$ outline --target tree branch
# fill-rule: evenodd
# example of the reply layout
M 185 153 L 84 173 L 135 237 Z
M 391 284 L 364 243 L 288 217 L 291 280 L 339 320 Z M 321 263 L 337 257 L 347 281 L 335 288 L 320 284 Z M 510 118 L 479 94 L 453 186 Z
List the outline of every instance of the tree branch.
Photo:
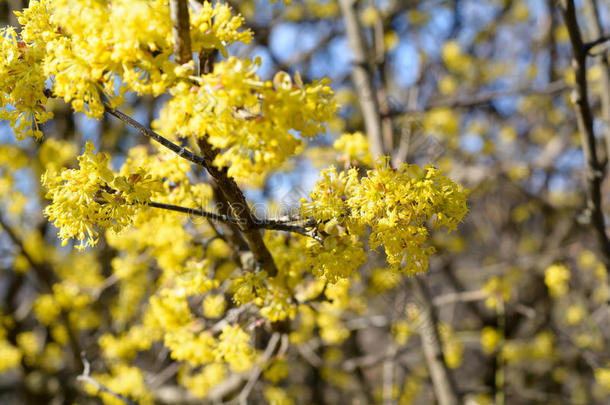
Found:
M 247 399 L 259 378 L 263 368 L 273 355 L 281 337 L 279 332 L 274 332 L 271 337 L 263 354 L 260 359 L 260 365 L 257 365 L 250 371 L 247 382 L 243 389 L 241 391 L 238 397 L 237 401 L 241 404 L 247 404 Z
M 339 0 L 339 4 L 345 23 L 347 39 L 354 58 L 353 63 L 352 78 L 358 97 L 364 120 L 365 127 L 367 134 L 371 155 L 375 158 L 384 153 L 382 138 L 381 122 L 377 97 L 377 93 L 372 78 L 373 74 L 368 62 L 369 57 L 368 52 L 366 38 L 364 38 L 356 10 L 356 0 Z
M 560 92 L 567 89 L 568 87 L 563 80 L 558 80 L 552 82 L 541 88 L 525 87 L 520 87 L 504 90 L 482 92 L 478 94 L 445 98 L 432 99 L 421 109 L 402 109 L 391 111 L 389 116 L 394 116 L 425 111 L 435 108 L 443 107 L 456 108 L 470 108 L 489 103 L 498 98 L 520 95 L 549 95 Z
M 572 100 L 576 112 L 578 128 L 581 135 L 582 146 L 587 168 L 587 211 L 594 230 L 602 260 L 606 266 L 610 266 L 610 242 L 605 230 L 605 219 L 602 211 L 601 188 L 603 177 L 603 169 L 598 159 L 596 147 L 596 142 L 593 125 L 593 118 L 588 98 L 588 91 L 586 73 L 586 61 L 587 55 L 578 24 L 573 0 L 563 0 L 561 8 L 572 46 L 572 65 L 575 75 L 575 85 L 572 95 Z
M 13 243 L 17 246 L 32 268 L 36 276 L 40 281 L 44 290 L 48 293 L 53 293 L 53 286 L 57 281 L 50 264 L 46 262 L 38 262 L 27 252 L 21 239 L 17 234 L 4 220 L 0 214 L 0 228 L 4 229 Z M 67 331 L 69 344 L 72 353 L 73 367 L 78 368 L 78 358 L 80 351 L 80 344 L 76 334 L 70 323 L 68 314 L 65 309 L 61 309 L 59 316 Z
M 245 197 L 233 178 L 229 177 L 227 167 L 219 168 L 212 165 L 206 165 L 206 169 L 217 185 L 226 199 L 233 215 L 237 220 L 237 224 L 255 258 L 260 266 L 272 277 L 277 274 L 277 268 L 272 256 L 265 244 L 254 216 L 247 204 Z M 198 143 L 203 154 L 205 161 L 213 162 L 219 152 L 204 138 L 198 140 Z
M 315 221 L 310 220 L 301 225 L 292 224 L 288 221 L 273 219 L 261 219 L 255 218 L 254 221 L 256 228 L 281 231 L 291 232 L 314 238 L 322 244 L 320 237 L 316 234 L 315 229 L 305 229 L 315 226 Z M 239 225 L 239 219 L 225 215 L 194 208 L 190 208 L 169 204 L 162 203 L 151 201 L 147 205 L 151 207 L 174 211 L 202 217 L 221 222 Z
M 138 402 L 131 400 L 128 398 L 111 390 L 105 386 L 100 383 L 90 376 L 90 364 L 83 353 L 81 353 L 81 358 L 83 365 L 83 373 L 77 377 L 77 381 L 86 382 L 91 384 L 96 387 L 99 391 L 107 393 L 117 399 L 129 405 L 139 405 Z
M 591 49 L 600 44 L 610 41 L 610 35 L 604 35 L 606 36 L 601 35 L 601 30 L 600 28 L 599 34 L 599 38 L 595 40 L 588 42 L 584 44 L 584 48 L 587 54 L 588 54 Z M 599 19 L 598 22 L 597 24 L 599 24 Z M 598 26 L 601 28 L 601 25 Z
M 429 293 L 421 278 L 416 276 L 411 279 L 411 287 L 420 310 L 419 329 L 424 355 L 431 379 L 436 398 L 439 405 L 456 405 L 461 403 L 454 380 L 445 362 L 439 334 L 437 327 L 438 321 Z
M 135 129 L 141 134 L 151 139 L 167 148 L 183 158 L 191 162 L 207 169 L 208 164 L 204 158 L 195 154 L 163 137 L 154 131 L 121 112 L 105 104 L 105 112 L 124 122 Z
M 170 0 L 170 12 L 172 23 L 172 33 L 174 44 L 174 56 L 177 63 L 181 65 L 190 62 L 192 53 L 191 51 L 190 30 L 189 14 L 187 0 Z
M 610 158 L 610 63 L 608 58 L 608 54 L 605 52 L 598 57 L 598 63 L 601 69 L 601 94 L 602 118 L 605 124 L 605 132 L 604 136 L 606 145 L 606 158 Z M 610 36 L 603 36 L 603 32 L 600 19 L 598 6 L 596 0 L 586 0 L 585 3 L 590 30 L 593 37 L 599 38 L 598 40 L 585 44 L 586 51 L 587 53 L 596 45 L 605 41 L 610 40 Z

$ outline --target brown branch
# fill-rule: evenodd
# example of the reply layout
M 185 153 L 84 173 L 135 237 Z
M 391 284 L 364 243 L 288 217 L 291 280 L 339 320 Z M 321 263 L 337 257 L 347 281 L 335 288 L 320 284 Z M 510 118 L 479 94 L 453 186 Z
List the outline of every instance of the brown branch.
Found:
M 53 286 L 57 280 L 50 264 L 46 262 L 38 262 L 27 252 L 21 239 L 17 234 L 4 220 L 0 214 L 0 229 L 4 229 L 15 246 L 17 246 L 34 271 L 35 275 L 40 281 L 45 292 L 53 294 Z M 73 359 L 75 370 L 78 366 L 79 361 L 80 345 L 76 334 L 70 323 L 68 313 L 63 309 L 60 312 L 59 317 L 64 324 L 68 335 L 68 339 Z
M 280 219 L 261 219 L 255 218 L 254 222 L 257 228 L 271 230 L 291 232 L 314 238 L 322 244 L 322 241 L 315 231 L 315 229 L 306 229 L 315 226 L 315 221 L 308 221 L 303 225 L 295 225 Z M 190 215 L 198 216 L 217 221 L 235 225 L 239 225 L 239 219 L 229 216 L 223 214 L 219 214 L 199 209 L 179 206 L 151 201 L 146 204 L 151 207 L 183 213 Z
M 228 170 L 226 167 L 218 168 L 212 165 L 206 165 L 206 169 L 217 185 L 226 199 L 232 212 L 232 216 L 237 219 L 237 224 L 244 237 L 258 264 L 272 277 L 277 274 L 277 268 L 272 256 L 264 242 L 255 218 L 248 206 L 245 197 L 233 178 L 228 176 Z M 205 161 L 213 162 L 219 152 L 205 139 L 200 139 L 198 143 L 203 154 Z
M 251 392 L 259 378 L 262 371 L 266 364 L 271 358 L 274 353 L 277 346 L 279 342 L 281 337 L 279 332 L 274 332 L 271 337 L 263 354 L 260 359 L 260 365 L 255 365 L 251 371 L 250 371 L 246 385 L 243 388 L 238 396 L 237 400 L 241 403 L 247 403 L 247 400 Z
M 584 46 L 586 52 L 589 53 L 591 49 L 600 44 L 610 41 L 610 35 L 601 36 L 601 28 L 598 34 L 599 38 L 595 40 L 585 43 Z M 598 19 L 598 23 L 599 25 L 599 21 Z
M 504 90 L 482 92 L 478 94 L 463 96 L 458 96 L 450 98 L 445 98 L 431 99 L 422 109 L 403 109 L 391 111 L 389 116 L 394 116 L 412 113 L 423 112 L 435 108 L 445 107 L 454 108 L 470 108 L 489 103 L 500 98 L 518 95 L 551 95 L 567 89 L 568 87 L 563 80 L 558 80 L 552 82 L 541 88 L 529 87 L 520 87 Z
M 381 122 L 377 97 L 377 93 L 372 79 L 373 73 L 368 62 L 369 57 L 366 39 L 363 35 L 356 9 L 356 0 L 339 0 L 339 3 L 345 24 L 347 39 L 354 58 L 353 63 L 352 78 L 358 97 L 369 142 L 370 151 L 374 158 L 379 156 L 384 153 L 382 138 Z
M 172 33 L 174 45 L 174 56 L 177 63 L 181 65 L 191 61 L 191 52 L 190 29 L 189 14 L 187 0 L 170 0 L 170 11 L 172 23 Z
M 82 374 L 77 377 L 77 381 L 89 383 L 96 387 L 99 391 L 107 393 L 117 399 L 129 405 L 138 405 L 138 402 L 131 400 L 128 398 L 111 390 L 90 376 L 90 364 L 83 353 L 81 353 L 81 358 L 83 365 L 83 370 Z
M 420 310 L 419 321 L 418 327 L 425 358 L 432 382 L 435 395 L 439 405 L 456 405 L 461 403 L 454 380 L 445 362 L 441 343 L 439 333 L 437 329 L 438 319 L 428 291 L 422 279 L 417 276 L 411 279 L 411 288 Z
M 603 52 L 597 59 L 602 72 L 601 77 L 601 95 L 602 117 L 605 124 L 605 132 L 604 136 L 606 145 L 606 157 L 610 158 L 610 64 L 607 52 Z M 585 44 L 587 54 L 595 45 L 603 42 L 602 40 L 610 40 L 610 36 L 604 37 L 599 15 L 598 3 L 594 0 L 587 0 L 585 2 L 589 25 L 591 32 L 593 36 L 599 38 L 598 40 Z
M 207 168 L 208 164 L 204 158 L 195 154 L 163 137 L 154 131 L 121 112 L 105 104 L 105 112 L 119 119 L 135 129 L 141 134 L 155 141 L 175 153 L 179 156 L 189 161 L 202 167 Z
M 593 118 L 588 98 L 588 91 L 586 73 L 586 61 L 587 55 L 578 24 L 573 0 L 562 0 L 562 10 L 566 26 L 569 34 L 572 47 L 572 65 L 575 76 L 575 85 L 571 98 L 576 112 L 578 128 L 581 135 L 582 146 L 587 168 L 586 180 L 587 184 L 587 212 L 597 240 L 599 252 L 605 265 L 610 267 L 610 242 L 605 230 L 605 219 L 602 211 L 601 192 L 601 186 L 603 178 L 603 169 L 598 159 L 596 147 L 596 142 L 593 125 Z

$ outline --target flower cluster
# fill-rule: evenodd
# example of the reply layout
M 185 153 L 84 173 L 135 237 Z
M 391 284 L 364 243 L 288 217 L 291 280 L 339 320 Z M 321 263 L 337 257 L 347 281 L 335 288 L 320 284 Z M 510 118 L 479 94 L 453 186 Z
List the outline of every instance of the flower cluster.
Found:
M 342 153 L 342 159 L 349 163 L 355 162 L 356 163 L 361 162 L 369 167 L 373 164 L 373 160 L 370 154 L 369 149 L 368 141 L 365 135 L 360 132 L 356 132 L 352 134 L 348 133 L 344 134 L 334 142 L 333 147 Z
M 217 155 L 214 164 L 220 167 L 228 167 L 228 174 L 236 179 L 252 181 L 253 176 L 260 180 L 268 172 L 279 167 L 290 157 L 303 149 L 303 138 L 312 137 L 325 130 L 324 123 L 332 117 L 337 107 L 327 80 L 318 81 L 305 85 L 297 73 L 293 80 L 287 73 L 279 72 L 272 81 L 264 81 L 255 73 L 261 63 L 231 57 L 226 61 L 216 64 L 213 73 L 198 77 L 196 87 L 183 82 L 172 89 L 173 98 L 168 102 L 156 124 L 161 132 L 170 138 L 173 133 L 185 138 L 207 138 L 212 145 L 222 152 Z
M 566 294 L 569 288 L 570 272 L 569 268 L 563 264 L 554 264 L 547 268 L 545 272 L 545 276 L 544 281 L 549 290 L 550 295 L 555 298 L 560 297 Z
M 104 111 L 104 99 L 116 106 L 127 89 L 140 94 L 159 95 L 182 81 L 189 81 L 188 76 L 194 72 L 194 65 L 178 66 L 172 58 L 173 48 L 172 28 L 168 0 L 118 0 L 110 2 L 91 0 L 35 0 L 22 12 L 16 13 L 22 28 L 20 37 L 13 28 L 3 28 L 0 32 L 0 84 L 3 90 L 0 94 L 0 117 L 10 122 L 20 140 L 27 135 L 39 138 L 43 135 L 37 126 L 52 117 L 52 113 L 46 111 L 44 106 L 47 100 L 46 81 L 53 83 L 50 92 L 70 103 L 74 111 L 83 111 L 91 117 L 100 117 Z M 203 6 L 190 10 L 192 51 L 200 53 L 218 50 L 226 56 L 226 46 L 237 41 L 248 43 L 251 39 L 251 31 L 239 30 L 243 24 L 242 16 L 232 16 L 230 6 L 205 2 Z
M 301 212 L 304 217 L 311 217 L 319 221 L 319 232 L 328 235 L 323 246 L 310 245 L 315 256 L 326 254 L 337 257 L 332 266 L 333 260 L 325 260 L 318 270 L 330 280 L 347 276 L 364 261 L 365 257 L 357 237 L 365 236 L 367 227 L 371 229 L 369 240 L 371 248 L 375 249 L 383 246 L 389 266 L 393 269 L 412 274 L 426 270 L 429 256 L 433 251 L 432 247 L 426 246 L 429 234 L 428 225 L 435 229 L 446 227 L 449 231 L 454 230 L 467 212 L 466 192 L 432 166 L 403 165 L 397 169 L 390 167 L 388 159 L 380 159 L 364 178 L 359 178 L 356 168 L 340 173 L 333 167 L 323 172 L 322 177 L 311 194 L 311 201 L 302 200 Z
M 112 229 L 117 232 L 131 223 L 139 205 L 145 204 L 149 201 L 152 191 L 158 188 L 157 182 L 141 170 L 131 173 L 128 177 L 114 174 L 108 167 L 109 156 L 103 153 L 94 153 L 94 145 L 88 141 L 85 153 L 79 157 L 79 169 L 64 169 L 58 173 L 46 172 L 42 180 L 48 190 L 47 197 L 53 201 L 44 211 L 59 229 L 59 235 L 64 245 L 72 238 L 80 241 L 79 249 L 96 244 L 99 236 L 96 227 Z
M 53 117 L 53 113 L 46 111 L 44 106 L 47 100 L 45 93 L 45 76 L 43 72 L 41 63 L 45 53 L 44 47 L 34 44 L 28 44 L 18 38 L 14 28 L 10 27 L 0 28 L 0 89 L 0 119 L 8 121 L 13 129 L 18 139 L 22 139 L 28 136 L 38 139 L 42 138 L 42 132 L 39 128 L 39 124 L 43 123 Z

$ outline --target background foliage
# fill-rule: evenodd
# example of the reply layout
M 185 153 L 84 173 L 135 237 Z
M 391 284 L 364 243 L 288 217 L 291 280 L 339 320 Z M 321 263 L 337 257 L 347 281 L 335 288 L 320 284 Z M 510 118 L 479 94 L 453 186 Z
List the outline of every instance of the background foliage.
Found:
M 606 0 L 556 1 L 551 0 L 295 1 L 291 4 L 230 0 L 231 12 L 218 7 L 209 25 L 197 2 L 191 2 L 191 49 L 199 59 L 192 66 L 175 42 L 169 3 L 116 1 L 112 19 L 94 11 L 107 1 L 55 1 L 71 31 L 20 31 L 27 44 L 6 42 L 11 32 L 3 31 L 0 149 L 0 402 L 14 404 L 161 403 L 382 404 L 605 404 L 610 398 L 609 246 L 604 224 L 608 198 L 605 176 L 610 148 L 610 72 L 606 36 L 610 29 L 610 5 Z M 267 223 L 264 235 L 246 225 L 148 207 L 151 200 L 231 216 L 232 182 L 217 181 L 223 167 L 244 193 L 250 209 L 259 219 L 301 215 L 302 222 Z M 210 174 L 140 135 L 112 106 L 206 159 Z M 7 61 L 16 56 L 26 85 L 18 105 Z M 13 12 L 28 6 L 20 0 L 0 2 L 3 25 L 20 26 Z M 107 64 L 100 68 L 74 56 L 81 52 Z M 34 9 L 20 24 L 42 25 Z M 441 169 L 394 169 L 404 162 Z M 189 88 L 183 83 L 196 67 L 201 74 Z M 240 108 L 216 108 L 221 100 L 236 100 Z M 43 66 L 38 61 L 51 54 L 60 62 Z M 433 231 L 435 220 L 456 231 Z M 277 231 L 286 224 L 306 235 Z M 407 206 L 414 217 L 393 217 Z M 95 218 L 98 227 L 90 227 L 82 218 Z M 57 224 L 66 223 L 59 233 L 43 212 Z M 117 76 L 129 83 L 123 93 Z M 77 3 L 91 14 L 77 14 Z M 418 260 L 401 260 L 405 251 Z M 54 43 L 44 50 L 31 44 Z M 467 188 L 468 215 L 462 201 Z M 117 43 L 110 51 L 98 44 Z M 199 102 L 213 93 L 211 104 Z M 266 109 L 256 110 L 262 98 Z M 77 245 L 96 245 L 79 251 Z

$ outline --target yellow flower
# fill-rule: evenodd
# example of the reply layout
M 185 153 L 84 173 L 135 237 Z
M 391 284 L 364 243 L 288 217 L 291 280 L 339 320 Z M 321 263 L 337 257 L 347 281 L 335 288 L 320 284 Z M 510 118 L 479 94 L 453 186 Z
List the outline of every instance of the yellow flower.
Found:
M 490 354 L 494 352 L 498 346 L 502 338 L 501 334 L 494 328 L 490 327 L 484 327 L 481 332 L 481 344 L 485 353 Z
M 18 366 L 21 361 L 22 355 L 19 349 L 13 346 L 7 341 L 3 339 L 0 339 L 0 373 Z
M 352 134 L 346 133 L 334 142 L 333 147 L 338 151 L 343 152 L 343 158 L 349 162 L 355 161 L 364 163 L 366 165 L 371 166 L 373 162 L 369 151 L 368 140 L 361 132 L 356 132 Z
M 567 323 L 571 325 L 575 325 L 581 322 L 586 315 L 586 311 L 584 307 L 580 305 L 570 305 L 567 310 L 565 316 Z
M 109 156 L 103 153 L 94 153 L 94 145 L 88 141 L 85 153 L 79 157 L 79 169 L 64 169 L 58 173 L 46 172 L 42 179 L 48 190 L 46 197 L 51 199 L 52 203 L 43 211 L 59 229 L 59 236 L 65 246 L 70 238 L 81 241 L 77 248 L 83 249 L 97 243 L 99 235 L 97 228 L 109 228 L 117 232 L 131 224 L 139 206 L 148 203 L 153 192 L 159 189 L 158 183 L 140 170 L 127 176 L 117 176 L 108 168 Z
M 284 389 L 277 387 L 267 386 L 264 390 L 264 395 L 265 399 L 269 405 L 294 405 L 295 402 L 290 398 Z
M 276 384 L 281 380 L 287 377 L 289 372 L 289 366 L 285 358 L 274 358 L 263 372 L 264 376 L 272 382 Z
M 596 368 L 594 371 L 595 379 L 597 383 L 598 384 L 608 393 L 610 393 L 610 368 Z
M 248 345 L 249 338 L 248 334 L 241 329 L 238 325 L 228 325 L 224 327 L 220 336 L 218 345 L 215 351 L 217 360 L 221 359 L 227 362 L 231 370 L 235 372 L 243 372 L 249 370 L 252 366 L 254 362 L 255 350 Z
M 432 166 L 403 165 L 396 170 L 390 167 L 388 158 L 382 158 L 377 161 L 373 170 L 369 170 L 366 176 L 360 179 L 355 168 L 339 174 L 334 167 L 322 172 L 322 177 L 310 195 L 312 201 L 302 200 L 301 213 L 303 217 L 312 217 L 324 225 L 322 230 L 331 236 L 326 238 L 324 246 L 311 242 L 310 247 L 321 266 L 313 272 L 324 276 L 331 281 L 347 277 L 365 261 L 365 255 L 358 238 L 364 236 L 367 227 L 371 227 L 369 242 L 372 250 L 383 246 L 389 266 L 393 270 L 413 274 L 427 270 L 429 256 L 433 253 L 433 248 L 428 245 L 428 222 L 434 230 L 445 226 L 449 231 L 454 230 L 467 212 L 466 199 L 467 193 Z M 333 255 L 341 265 L 331 266 Z
M 220 317 L 224 313 L 226 306 L 226 302 L 223 295 L 219 294 L 210 294 L 205 297 L 202 304 L 203 309 L 203 313 L 206 318 L 216 318 Z
M 546 269 L 544 282 L 549 290 L 550 295 L 555 298 L 561 297 L 567 293 L 569 287 L 568 282 L 570 279 L 570 271 L 568 267 L 562 264 L 554 264 Z

